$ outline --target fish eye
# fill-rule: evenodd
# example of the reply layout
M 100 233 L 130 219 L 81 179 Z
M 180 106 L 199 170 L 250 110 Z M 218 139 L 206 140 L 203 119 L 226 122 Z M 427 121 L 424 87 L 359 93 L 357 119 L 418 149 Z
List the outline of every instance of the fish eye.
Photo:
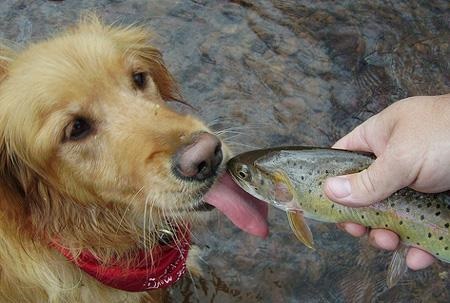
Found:
M 250 172 L 248 167 L 246 166 L 248 165 L 241 165 L 238 170 L 238 173 L 239 177 L 245 180 L 248 180 L 250 177 Z

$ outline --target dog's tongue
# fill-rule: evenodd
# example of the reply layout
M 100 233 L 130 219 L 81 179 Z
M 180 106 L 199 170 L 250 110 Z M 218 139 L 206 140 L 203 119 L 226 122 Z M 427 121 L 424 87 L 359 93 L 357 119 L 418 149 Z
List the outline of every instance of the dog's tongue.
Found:
M 268 208 L 267 204 L 251 196 L 243 190 L 236 184 L 234 182 L 229 174 L 224 174 L 220 179 L 207 193 L 204 197 L 205 202 L 214 206 L 227 216 L 237 227 L 251 234 L 262 237 L 266 237 L 268 234 L 268 227 L 267 222 Z

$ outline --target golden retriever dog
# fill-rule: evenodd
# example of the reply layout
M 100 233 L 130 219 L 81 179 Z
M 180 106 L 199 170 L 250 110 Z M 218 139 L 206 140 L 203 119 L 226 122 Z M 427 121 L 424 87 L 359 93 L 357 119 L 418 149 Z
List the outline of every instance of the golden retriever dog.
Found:
M 157 302 L 162 300 L 163 290 L 179 280 L 184 275 L 190 247 L 190 227 L 203 221 L 197 219 L 215 206 L 222 211 L 237 225 L 248 232 L 262 236 L 267 234 L 264 209 L 242 201 L 250 198 L 240 196 L 227 174 L 217 182 L 229 154 L 219 138 L 194 116 L 179 114 L 167 106 L 166 101 L 181 99 L 174 81 L 164 64 L 160 52 L 149 44 L 150 34 L 141 26 L 107 26 L 91 15 L 66 32 L 46 41 L 30 45 L 19 52 L 2 47 L 0 53 L 0 302 Z M 189 252 L 189 259 L 196 256 Z

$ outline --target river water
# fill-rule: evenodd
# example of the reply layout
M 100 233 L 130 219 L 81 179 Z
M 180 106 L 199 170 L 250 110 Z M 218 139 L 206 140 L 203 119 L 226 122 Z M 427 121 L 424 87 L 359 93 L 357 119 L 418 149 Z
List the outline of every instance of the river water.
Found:
M 140 23 L 152 28 L 155 33 L 155 43 L 162 51 L 169 68 L 179 82 L 185 99 L 197 109 L 196 113 L 214 129 L 223 132 L 223 136 L 235 152 L 275 145 L 307 145 L 328 146 L 361 122 L 397 100 L 410 96 L 450 93 L 449 66 L 450 17 L 448 1 L 277 1 L 221 0 L 173 1 L 143 0 L 25 1 L 3 0 L 0 4 L 0 38 L 13 41 L 20 45 L 43 38 L 75 22 L 82 11 L 95 9 L 107 22 Z M 385 270 L 391 254 L 370 249 L 364 239 L 355 239 L 336 229 L 334 225 L 311 222 L 317 245 L 317 251 L 311 251 L 297 242 L 290 231 L 284 213 L 271 209 L 270 216 L 271 235 L 264 241 L 242 233 L 218 213 L 206 228 L 196 228 L 194 240 L 202 249 L 203 278 L 193 278 L 187 276 L 170 291 L 170 302 L 450 302 L 449 266 L 437 263 L 427 270 L 409 274 L 400 284 L 392 289 L 385 287 Z

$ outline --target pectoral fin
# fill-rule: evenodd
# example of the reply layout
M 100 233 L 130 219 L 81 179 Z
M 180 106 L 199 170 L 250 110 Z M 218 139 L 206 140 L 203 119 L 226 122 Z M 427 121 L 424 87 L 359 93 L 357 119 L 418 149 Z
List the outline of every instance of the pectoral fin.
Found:
M 297 209 L 298 205 L 294 187 L 291 182 L 287 174 L 284 171 L 278 170 L 272 174 L 274 178 L 274 182 L 276 186 L 275 191 L 275 196 L 278 202 L 281 202 L 285 204 L 288 220 L 291 228 L 298 240 L 309 248 L 314 249 L 314 243 L 312 234 L 304 218 L 302 210 Z
M 386 281 L 388 288 L 392 288 L 401 280 L 402 276 L 406 273 L 407 269 L 406 260 L 406 256 L 408 249 L 407 245 L 401 244 L 394 252 L 390 263 L 388 268 L 387 277 Z
M 309 227 L 305 221 L 304 217 L 302 212 L 298 210 L 294 210 L 288 209 L 287 214 L 288 220 L 291 228 L 298 240 L 309 248 L 314 249 L 314 243 L 312 234 Z

